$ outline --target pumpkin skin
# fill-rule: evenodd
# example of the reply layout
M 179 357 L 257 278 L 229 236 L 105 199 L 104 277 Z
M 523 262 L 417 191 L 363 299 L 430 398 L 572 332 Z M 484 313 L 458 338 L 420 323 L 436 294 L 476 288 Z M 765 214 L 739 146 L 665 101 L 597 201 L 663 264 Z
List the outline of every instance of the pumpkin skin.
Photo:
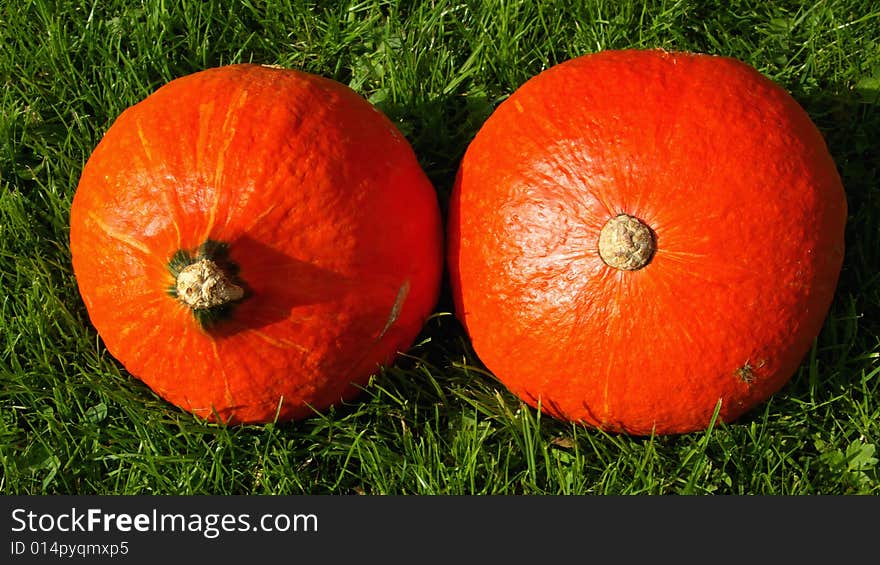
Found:
M 448 260 L 456 312 L 480 360 L 509 389 L 527 403 L 555 417 L 614 432 L 638 435 L 683 433 L 708 428 L 720 400 L 719 420 L 730 422 L 776 393 L 792 376 L 820 330 L 831 303 L 842 264 L 847 206 L 841 180 L 819 130 L 789 94 L 743 62 L 724 57 L 653 50 L 624 50 L 585 55 L 557 65 L 530 79 L 496 109 L 467 148 L 452 192 L 448 225 Z M 629 271 L 609 265 L 600 253 L 600 235 L 608 222 L 622 214 L 648 226 L 655 248 L 644 266 Z
M 380 365 L 392 362 L 397 352 L 409 348 L 436 304 L 442 273 L 442 222 L 435 192 L 405 138 L 385 116 L 348 87 L 332 80 L 293 70 L 245 64 L 213 68 L 171 81 L 117 117 L 86 163 L 72 203 L 70 241 L 74 272 L 91 320 L 112 355 L 164 399 L 204 419 L 232 424 L 302 418 L 354 397 Z M 195 307 L 184 304 L 176 286 L 181 269 L 201 257 L 212 258 L 238 290 L 226 305 Z

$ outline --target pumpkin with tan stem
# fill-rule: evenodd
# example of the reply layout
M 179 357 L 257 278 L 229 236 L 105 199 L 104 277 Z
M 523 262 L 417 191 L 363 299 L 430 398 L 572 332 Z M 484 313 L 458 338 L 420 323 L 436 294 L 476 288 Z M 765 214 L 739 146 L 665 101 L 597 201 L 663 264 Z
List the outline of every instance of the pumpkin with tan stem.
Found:
M 72 204 L 70 236 L 74 270 L 89 316 L 110 352 L 163 398 L 203 418 L 233 423 L 298 419 L 354 396 L 379 366 L 410 346 L 436 303 L 442 268 L 442 227 L 435 192 L 406 140 L 386 117 L 343 84 L 302 72 L 252 65 L 231 65 L 197 73 L 172 81 L 120 115 L 86 163 Z
M 603 52 L 570 60 L 533 77 L 497 108 L 467 149 L 453 190 L 448 230 L 449 262 L 457 314 L 485 366 L 523 400 L 559 418 L 630 434 L 679 433 L 707 428 L 720 401 L 719 419 L 730 422 L 774 394 L 790 379 L 819 332 L 833 296 L 843 258 L 846 199 L 836 167 L 817 128 L 791 96 L 749 66 L 729 58 L 697 54 L 631 50 Z

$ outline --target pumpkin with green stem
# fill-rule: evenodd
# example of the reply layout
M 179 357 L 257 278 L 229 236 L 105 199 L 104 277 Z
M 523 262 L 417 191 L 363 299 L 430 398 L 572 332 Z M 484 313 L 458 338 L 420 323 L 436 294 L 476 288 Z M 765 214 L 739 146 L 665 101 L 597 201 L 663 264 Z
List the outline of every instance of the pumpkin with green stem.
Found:
M 407 141 L 389 119 L 344 84 L 298 71 L 245 64 L 208 69 L 170 82 L 117 117 L 86 163 L 72 204 L 70 240 L 75 276 L 91 320 L 112 355 L 163 398 L 201 417 L 231 423 L 299 419 L 354 397 L 377 369 L 411 346 L 436 302 L 442 270 L 442 230 L 436 194 Z

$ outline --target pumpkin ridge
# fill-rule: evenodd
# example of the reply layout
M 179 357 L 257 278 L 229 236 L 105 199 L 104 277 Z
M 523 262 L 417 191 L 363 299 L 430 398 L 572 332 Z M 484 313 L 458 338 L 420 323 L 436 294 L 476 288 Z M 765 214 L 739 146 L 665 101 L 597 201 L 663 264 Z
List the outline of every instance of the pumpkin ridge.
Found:
M 217 371 L 219 371 L 222 376 L 224 384 L 224 400 L 228 405 L 233 406 L 236 404 L 232 392 L 228 376 L 224 368 L 224 363 L 219 352 L 217 342 L 213 340 L 211 342 L 211 347 L 216 364 Z
M 249 92 L 246 87 L 239 86 L 237 91 L 229 99 L 226 104 L 222 125 L 213 136 L 221 136 L 221 140 L 215 156 L 216 163 L 213 172 L 214 199 L 208 211 L 206 226 L 204 234 L 200 239 L 208 240 L 211 233 L 214 233 L 217 225 L 217 216 L 221 209 L 228 210 L 228 202 L 224 202 L 228 197 L 223 189 L 226 170 L 225 166 L 227 161 L 226 156 L 238 133 L 238 123 L 241 116 L 241 110 L 248 98 Z M 230 216 L 227 212 L 224 222 L 224 227 L 228 226 Z
M 261 331 L 252 328 L 247 330 L 250 334 L 254 335 L 266 343 L 280 349 L 295 349 L 303 352 L 307 352 L 308 348 L 287 339 L 277 339 L 272 337 Z
M 155 257 L 155 253 L 145 244 L 137 239 L 118 232 L 112 228 L 105 222 L 99 218 L 97 214 L 93 212 L 89 212 L 88 217 L 100 230 L 110 238 L 137 250 L 150 257 Z

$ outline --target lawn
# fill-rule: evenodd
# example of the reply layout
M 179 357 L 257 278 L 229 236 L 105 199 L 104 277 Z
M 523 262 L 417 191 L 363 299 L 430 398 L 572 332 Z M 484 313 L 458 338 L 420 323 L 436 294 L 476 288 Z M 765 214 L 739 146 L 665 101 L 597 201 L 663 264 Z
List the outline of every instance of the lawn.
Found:
M 880 6 L 860 0 L 814 2 L 712 1 L 392 1 L 306 2 L 291 0 L 216 2 L 17 0 L 0 3 L 0 276 L 2 283 L 0 376 L 0 492 L 8 494 L 880 494 L 880 160 Z M 454 316 L 447 288 L 416 344 L 394 365 L 378 373 L 356 401 L 296 423 L 228 428 L 204 423 L 161 400 L 111 358 L 89 321 L 72 272 L 68 240 L 68 212 L 83 164 L 118 113 L 171 79 L 212 66 L 247 61 L 297 68 L 344 82 L 382 109 L 409 139 L 437 191 L 444 213 L 456 167 L 469 141 L 494 108 L 529 77 L 560 61 L 599 50 L 632 47 L 692 50 L 741 58 L 790 91 L 818 125 L 839 168 L 848 197 L 847 252 L 834 303 L 816 343 L 784 390 L 736 422 L 681 436 L 637 438 L 608 434 L 550 419 L 523 405 L 483 368 Z

